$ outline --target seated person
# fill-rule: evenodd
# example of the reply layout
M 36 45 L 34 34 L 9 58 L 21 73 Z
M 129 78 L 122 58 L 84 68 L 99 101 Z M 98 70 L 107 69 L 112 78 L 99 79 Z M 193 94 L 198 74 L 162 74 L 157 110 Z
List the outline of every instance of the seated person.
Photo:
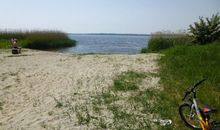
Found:
M 17 39 L 16 38 L 12 38 L 11 41 L 12 49 L 17 49 L 19 54 L 20 52 L 21 54 L 21 47 L 19 47 L 17 43 Z

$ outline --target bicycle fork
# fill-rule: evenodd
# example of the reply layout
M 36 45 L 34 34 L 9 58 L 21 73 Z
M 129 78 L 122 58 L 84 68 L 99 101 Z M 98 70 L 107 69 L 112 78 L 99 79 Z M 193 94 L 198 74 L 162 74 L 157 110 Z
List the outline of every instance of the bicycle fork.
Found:
M 196 111 L 196 114 L 198 117 L 200 125 L 202 129 L 203 130 L 211 130 L 209 123 L 209 120 L 208 119 L 204 117 L 204 120 L 199 109 L 197 105 L 196 99 L 193 99 L 193 105 L 190 107 L 192 107 L 191 110 L 193 110 L 193 106 Z

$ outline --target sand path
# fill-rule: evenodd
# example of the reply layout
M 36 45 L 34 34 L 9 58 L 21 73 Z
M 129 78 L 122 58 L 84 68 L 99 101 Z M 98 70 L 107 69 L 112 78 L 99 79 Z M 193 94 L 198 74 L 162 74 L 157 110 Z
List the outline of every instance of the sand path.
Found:
M 9 51 L 0 50 L 0 118 L 0 130 L 23 130 L 60 129 L 81 129 L 80 127 L 75 125 L 73 120 L 72 124 L 65 123 L 66 117 L 62 116 L 62 109 L 55 107 L 57 104 L 56 100 L 58 101 L 62 101 L 69 97 L 74 96 L 76 103 L 87 99 L 91 95 L 102 91 L 106 89 L 112 84 L 112 80 L 115 75 L 130 70 L 145 72 L 154 72 L 158 69 L 156 61 L 159 56 L 156 54 L 120 55 L 77 55 L 48 52 L 29 50 L 27 50 L 20 55 L 11 55 Z

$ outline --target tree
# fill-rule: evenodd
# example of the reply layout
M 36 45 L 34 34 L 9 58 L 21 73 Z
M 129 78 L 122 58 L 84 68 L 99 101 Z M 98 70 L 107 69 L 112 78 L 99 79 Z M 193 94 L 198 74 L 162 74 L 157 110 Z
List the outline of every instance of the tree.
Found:
M 220 37 L 220 17 L 217 12 L 217 14 L 213 15 L 210 19 L 208 18 L 205 19 L 202 17 L 199 18 L 199 22 L 195 22 L 193 27 L 193 25 L 191 25 L 189 26 L 190 34 L 191 32 L 194 39 L 194 41 L 200 44 L 205 44 L 209 42 L 213 42 L 214 41 Z

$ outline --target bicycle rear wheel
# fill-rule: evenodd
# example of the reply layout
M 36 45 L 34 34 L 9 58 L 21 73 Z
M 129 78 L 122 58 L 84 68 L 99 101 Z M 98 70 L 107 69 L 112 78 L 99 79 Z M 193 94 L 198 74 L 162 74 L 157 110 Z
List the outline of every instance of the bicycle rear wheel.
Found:
M 212 121 L 212 128 L 213 126 L 212 130 L 220 130 L 220 121 L 216 122 L 218 121 L 214 121 L 213 123 Z
M 197 117 L 195 109 L 191 110 L 191 104 L 187 103 L 185 103 L 179 106 L 179 113 L 181 118 L 185 123 L 187 126 L 196 130 L 202 130 L 202 128 L 200 126 L 198 117 Z

